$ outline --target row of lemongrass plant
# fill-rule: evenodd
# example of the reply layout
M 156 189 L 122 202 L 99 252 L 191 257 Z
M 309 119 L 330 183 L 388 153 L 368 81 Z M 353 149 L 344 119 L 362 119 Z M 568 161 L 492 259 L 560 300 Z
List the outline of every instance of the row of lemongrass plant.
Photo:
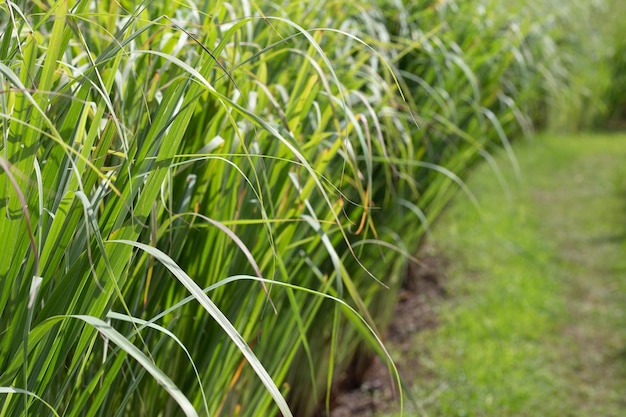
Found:
M 532 130 L 532 119 L 541 120 L 561 89 L 568 88 L 568 70 L 557 48 L 562 8 L 538 12 L 527 5 L 516 10 L 488 1 L 428 1 L 415 5 L 383 0 L 366 4 L 342 1 L 264 2 L 90 1 L 60 0 L 55 2 L 7 1 L 0 5 L 0 132 L 0 239 L 0 416 L 153 416 L 310 415 L 364 346 L 388 359 L 381 337 L 405 268 L 425 232 L 473 163 L 504 146 L 515 164 L 508 138 Z
M 618 0 L 609 0 L 610 15 L 604 18 L 601 25 L 598 25 L 600 40 L 597 42 L 602 44 L 605 39 L 614 40 L 599 48 L 601 54 L 595 53 L 604 58 L 606 75 L 604 79 L 605 85 L 600 106 L 601 111 L 596 120 L 596 126 L 606 128 L 607 124 L 612 127 L 622 128 L 622 130 L 626 125 L 626 38 L 621 18 L 626 12 L 626 3 Z M 593 80 L 598 80 L 596 65 Z M 600 77 L 600 82 L 604 81 Z

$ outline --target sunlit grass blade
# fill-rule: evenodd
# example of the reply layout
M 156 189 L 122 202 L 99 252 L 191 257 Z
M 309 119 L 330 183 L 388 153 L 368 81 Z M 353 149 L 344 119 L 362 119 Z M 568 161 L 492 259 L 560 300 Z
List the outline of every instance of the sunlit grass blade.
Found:
M 223 329 L 244 355 L 274 399 L 284 416 L 292 416 L 291 412 L 282 395 L 265 369 L 262 364 L 257 358 L 246 342 L 232 324 L 220 310 L 203 291 L 192 278 L 187 275 L 174 261 L 161 251 L 153 247 L 133 241 L 117 240 L 110 240 L 109 243 L 116 243 L 129 245 L 142 250 L 154 257 L 166 267 L 194 297 Z

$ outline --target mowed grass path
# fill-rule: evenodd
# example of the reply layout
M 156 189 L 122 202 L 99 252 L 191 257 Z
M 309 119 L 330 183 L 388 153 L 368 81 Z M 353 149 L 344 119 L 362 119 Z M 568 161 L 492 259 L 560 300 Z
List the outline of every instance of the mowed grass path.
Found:
M 472 206 L 466 196 L 459 195 L 434 229 L 431 241 L 432 250 L 444 257 L 447 295 L 438 307 L 440 326 L 416 335 L 414 354 L 420 356 L 423 369 L 418 372 L 411 394 L 418 403 L 408 415 L 447 416 L 582 416 L 597 417 L 626 416 L 626 136 L 609 134 L 566 137 L 541 136 L 530 143 L 519 143 L 516 149 L 522 179 L 517 183 L 510 161 L 504 157 L 497 160 L 503 175 L 500 179 L 487 164 L 474 174 L 469 185 L 480 202 L 482 214 Z M 507 191 L 501 187 L 502 178 L 510 185 Z

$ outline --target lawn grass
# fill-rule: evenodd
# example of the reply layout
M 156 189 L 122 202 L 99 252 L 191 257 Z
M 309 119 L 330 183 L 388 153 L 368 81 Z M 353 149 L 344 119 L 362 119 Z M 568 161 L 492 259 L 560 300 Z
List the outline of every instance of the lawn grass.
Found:
M 623 255 L 626 242 L 625 181 L 626 135 L 582 135 L 574 137 L 543 136 L 530 143 L 518 143 L 517 155 L 523 175 L 521 183 L 516 183 L 510 167 L 500 164 L 511 189 L 504 191 L 490 168 L 485 166 L 476 172 L 469 184 L 481 204 L 482 212 L 475 210 L 463 195 L 458 197 L 433 231 L 432 244 L 447 260 L 447 297 L 439 308 L 441 326 L 415 336 L 415 354 L 420 355 L 429 375 L 417 375 L 412 393 L 421 403 L 422 415 L 434 416 L 619 416 L 626 405 L 623 395 L 626 389 L 626 318 L 624 312 L 626 301 L 626 262 Z

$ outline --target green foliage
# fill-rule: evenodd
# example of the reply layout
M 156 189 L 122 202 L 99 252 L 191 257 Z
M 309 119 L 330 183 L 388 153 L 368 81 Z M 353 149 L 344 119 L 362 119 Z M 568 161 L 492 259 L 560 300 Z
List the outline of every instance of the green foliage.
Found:
M 410 354 L 419 357 L 424 370 L 415 374 L 413 394 L 426 416 L 594 416 L 619 416 L 626 402 L 621 394 L 626 386 L 623 349 L 626 338 L 625 318 L 623 312 L 626 290 L 624 250 L 624 159 L 626 155 L 626 134 L 561 136 L 542 135 L 533 143 L 518 143 L 516 150 L 524 177 L 523 186 L 506 196 L 486 163 L 479 167 L 469 183 L 484 209 L 483 214 L 467 208 L 466 198 L 458 196 L 433 230 L 430 246 L 445 263 L 445 286 L 447 297 L 438 304 L 439 325 L 415 336 Z M 514 175 L 512 168 L 503 168 L 504 175 L 512 182 Z M 507 161 L 502 155 L 495 159 L 503 166 Z
M 608 75 L 608 82 L 603 96 L 605 108 L 601 118 L 596 123 L 605 128 L 607 124 L 623 127 L 626 117 L 626 38 L 620 18 L 626 11 L 626 6 L 623 2 L 615 1 L 610 2 L 611 6 L 602 27 L 604 28 L 603 36 L 606 41 L 608 50 L 605 57 Z
M 395 2 L 361 5 L 345 2 L 254 3 L 145 1 L 141 3 L 108 1 L 62 0 L 52 3 L 19 1 L 0 4 L 0 133 L 0 231 L 3 253 L 0 263 L 0 358 L 1 416 L 62 414 L 67 416 L 176 415 L 181 409 L 188 415 L 290 415 L 286 401 L 300 415 L 308 415 L 363 344 L 385 356 L 377 335 L 387 320 L 408 258 L 471 164 L 501 145 L 510 151 L 509 136 L 530 131 L 550 102 L 544 96 L 563 90 L 568 76 L 549 28 L 552 14 L 513 13 L 494 2 L 433 2 L 414 7 Z

